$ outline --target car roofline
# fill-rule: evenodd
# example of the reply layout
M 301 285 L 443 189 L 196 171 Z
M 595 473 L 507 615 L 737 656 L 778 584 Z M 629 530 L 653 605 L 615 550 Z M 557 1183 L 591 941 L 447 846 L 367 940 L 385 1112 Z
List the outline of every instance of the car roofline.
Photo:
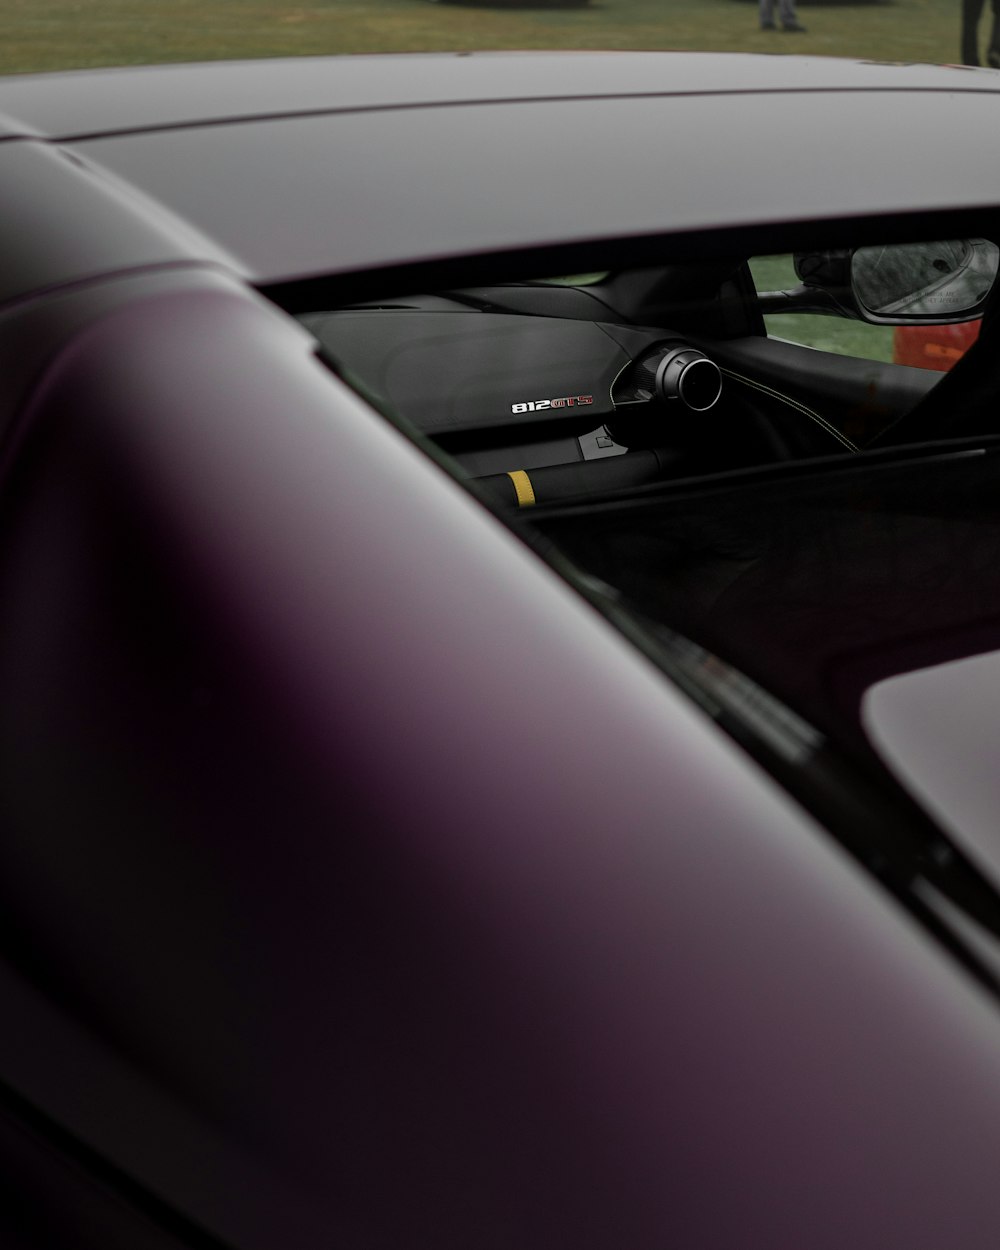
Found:
M 327 56 L 119 67 L 0 77 L 0 141 L 25 137 L 67 142 L 109 136 L 317 116 L 397 110 L 600 100 L 779 94 L 823 94 L 859 91 L 1000 94 L 1000 75 L 967 67 L 932 65 L 898 65 L 820 57 L 790 58 L 741 53 L 591 51 L 557 52 L 530 51 L 487 53 L 401 53 L 331 57 Z

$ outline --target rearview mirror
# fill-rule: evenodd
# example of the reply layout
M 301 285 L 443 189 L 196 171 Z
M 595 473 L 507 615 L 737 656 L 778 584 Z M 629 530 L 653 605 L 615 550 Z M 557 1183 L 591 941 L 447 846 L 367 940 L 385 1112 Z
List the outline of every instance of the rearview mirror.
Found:
M 887 325 L 960 323 L 980 318 L 1000 268 L 1000 246 L 986 239 L 973 239 L 887 245 L 797 253 L 793 257 L 795 272 L 802 285 L 790 290 L 759 293 L 758 299 L 762 312 L 807 311 L 824 313 Z
M 989 240 L 977 239 L 858 248 L 851 255 L 850 280 L 853 299 L 865 320 L 892 323 L 922 321 L 940 324 L 965 321 L 980 316 L 997 274 L 1000 261 L 1000 248 Z

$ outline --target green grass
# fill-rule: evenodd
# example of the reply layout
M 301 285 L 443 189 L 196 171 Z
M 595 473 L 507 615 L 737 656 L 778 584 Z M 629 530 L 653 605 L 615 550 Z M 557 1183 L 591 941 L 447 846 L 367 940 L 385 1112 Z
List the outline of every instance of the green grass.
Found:
M 590 48 L 699 49 L 814 54 L 902 61 L 958 60 L 959 0 L 887 0 L 866 4 L 803 5 L 799 13 L 809 32 L 803 36 L 759 31 L 755 3 L 738 0 L 596 0 L 584 10 L 502 9 L 431 4 L 424 0 L 192 0 L 5 0 L 0 72 L 6 73 L 156 62 L 360 52 L 533 48 Z

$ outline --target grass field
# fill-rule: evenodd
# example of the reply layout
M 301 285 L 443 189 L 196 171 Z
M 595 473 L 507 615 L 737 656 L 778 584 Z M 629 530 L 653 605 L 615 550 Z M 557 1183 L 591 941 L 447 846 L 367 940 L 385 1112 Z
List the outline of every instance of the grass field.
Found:
M 422 0 L 203 0 L 3 0 L 3 38 L 0 42 L 0 73 L 156 62 L 358 52 L 534 48 L 664 48 L 803 53 L 903 61 L 958 60 L 960 0 L 882 0 L 865 4 L 813 4 L 800 0 L 800 17 L 809 30 L 804 36 L 759 31 L 755 5 L 747 0 L 594 0 L 586 10 L 530 10 L 431 4 Z

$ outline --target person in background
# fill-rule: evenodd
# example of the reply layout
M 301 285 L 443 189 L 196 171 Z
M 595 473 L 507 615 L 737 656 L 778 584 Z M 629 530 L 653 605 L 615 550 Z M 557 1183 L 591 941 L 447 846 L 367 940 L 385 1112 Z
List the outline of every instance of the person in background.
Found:
M 800 24 L 797 18 L 794 6 L 794 0 L 778 0 L 779 17 L 783 31 L 805 33 L 806 28 Z M 773 30 L 777 29 L 774 17 L 775 0 L 760 0 L 759 10 L 761 30 Z M 994 4 L 1000 3 L 1000 0 L 993 0 Z M 970 0 L 963 0 L 968 4 Z M 979 0 L 980 4 L 984 1 Z
M 980 65 L 978 46 L 978 27 L 984 6 L 985 0 L 963 0 L 962 15 L 961 59 L 963 64 L 973 66 Z M 990 0 L 993 14 L 991 36 L 987 51 L 987 64 L 994 68 L 1000 68 L 1000 0 Z

